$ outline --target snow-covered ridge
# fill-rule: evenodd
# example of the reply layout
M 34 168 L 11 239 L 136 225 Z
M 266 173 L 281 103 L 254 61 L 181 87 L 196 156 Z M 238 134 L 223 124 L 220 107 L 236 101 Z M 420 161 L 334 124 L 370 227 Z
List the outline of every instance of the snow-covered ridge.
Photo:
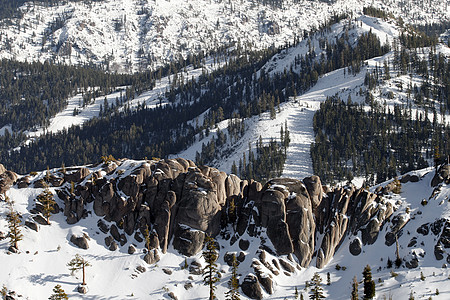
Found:
M 401 0 L 379 1 L 358 0 L 344 1 L 284 1 L 282 9 L 265 6 L 256 1 L 231 1 L 183 0 L 160 1 L 138 0 L 107 0 L 86 4 L 82 2 L 70 2 L 53 7 L 44 7 L 28 2 L 21 9 L 24 14 L 22 19 L 14 21 L 15 25 L 3 26 L 0 30 L 0 57 L 12 58 L 20 60 L 53 60 L 69 64 L 80 64 L 88 62 L 103 64 L 111 71 L 132 72 L 156 67 L 191 54 L 210 51 L 222 46 L 238 43 L 251 49 L 263 49 L 272 45 L 279 46 L 294 41 L 295 37 L 302 38 L 303 32 L 320 26 L 333 15 L 345 12 L 361 13 L 362 7 L 371 5 L 392 12 L 409 23 L 439 22 L 450 18 L 450 8 L 447 1 L 433 0 L 426 3 L 422 1 L 409 1 L 406 5 Z

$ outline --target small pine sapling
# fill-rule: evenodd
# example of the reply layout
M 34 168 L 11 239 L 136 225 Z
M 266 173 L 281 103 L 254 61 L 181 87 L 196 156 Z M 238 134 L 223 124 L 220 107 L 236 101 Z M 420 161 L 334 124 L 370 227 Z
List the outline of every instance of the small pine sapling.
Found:
M 327 272 L 327 285 L 330 286 L 331 284 L 331 277 L 329 272 Z
M 72 275 L 77 271 L 80 270 L 82 270 L 82 285 L 86 285 L 85 276 L 85 268 L 89 266 L 91 266 L 92 265 L 78 254 L 76 254 L 76 255 L 67 265 Z
M 322 283 L 322 279 L 318 273 L 316 272 L 312 278 L 311 280 L 312 284 L 312 288 L 311 289 L 309 298 L 312 300 L 316 300 L 325 299 L 325 297 L 323 293 Z
M 148 225 L 147 224 L 144 230 L 145 248 L 146 246 L 147 251 L 150 251 L 150 246 L 151 240 L 150 233 Z
M 240 300 L 239 289 L 239 283 L 237 269 L 238 269 L 238 265 L 237 260 L 235 255 L 233 253 L 232 260 L 232 268 L 231 272 L 232 272 L 230 279 L 228 283 L 229 290 L 226 294 L 226 300 Z
M 422 271 L 420 274 L 420 277 L 421 281 L 425 281 L 426 277 L 424 275 Z
M 62 288 L 61 285 L 57 284 L 53 289 L 53 294 L 47 299 L 52 300 L 64 300 L 68 299 L 68 296 Z
M 218 258 L 218 256 L 216 248 L 216 244 L 213 238 L 206 236 L 206 249 L 202 252 L 202 256 L 206 263 L 204 270 L 205 274 L 203 280 L 205 285 L 208 285 L 210 291 L 209 300 L 215 299 L 215 295 L 214 292 L 216 288 L 215 284 L 220 280 L 216 262 Z
M 47 222 L 47 224 L 51 224 L 50 223 L 49 219 L 52 214 L 54 211 L 54 206 L 56 202 L 52 193 L 47 186 L 44 191 L 40 194 L 38 195 L 36 199 L 43 207 L 43 214 Z
M 21 225 L 21 221 L 19 215 L 14 209 L 14 201 L 9 199 L 10 198 L 6 197 L 6 201 L 8 206 L 9 211 L 7 215 L 7 219 L 9 231 L 10 246 L 16 249 L 18 249 L 18 242 L 22 240 L 23 236 L 20 229 Z
M 365 300 L 369 299 L 373 299 L 375 296 L 375 283 L 373 279 L 372 278 L 371 269 L 369 265 L 366 265 L 366 266 L 363 271 L 363 275 L 364 291 L 364 298 Z

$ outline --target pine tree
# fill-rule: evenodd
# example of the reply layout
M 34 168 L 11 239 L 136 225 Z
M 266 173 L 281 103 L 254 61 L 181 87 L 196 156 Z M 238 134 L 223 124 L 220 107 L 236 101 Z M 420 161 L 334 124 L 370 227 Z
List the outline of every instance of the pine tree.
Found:
M 322 283 L 321 285 L 322 280 L 319 274 L 316 272 L 312 278 L 311 281 L 313 286 L 311 289 L 309 298 L 312 300 L 318 300 L 327 298 L 323 295 L 323 288 L 321 287 Z
M 226 294 L 226 299 L 229 300 L 240 300 L 239 289 L 239 283 L 237 271 L 238 267 L 237 259 L 234 253 L 232 259 L 232 264 L 231 277 L 228 283 L 229 290 Z
M 148 252 L 149 250 L 150 252 L 150 243 L 151 241 L 149 229 L 148 225 L 146 225 L 146 227 L 144 231 L 145 246 Z
M 91 266 L 92 265 L 78 254 L 76 254 L 74 258 L 67 264 L 72 275 L 77 271 L 80 270 L 82 270 L 82 285 L 86 285 L 85 278 L 85 268 L 89 266 Z
M 415 298 L 413 294 L 413 291 L 410 291 L 410 294 L 408 300 L 415 300 Z
M 22 240 L 23 236 L 20 229 L 21 225 L 21 221 L 19 215 L 14 209 L 14 201 L 9 199 L 10 198 L 6 197 L 6 201 L 8 206 L 9 211 L 7 215 L 7 219 L 9 231 L 8 235 L 10 239 L 10 246 L 16 249 L 18 249 L 18 242 Z
M 327 272 L 327 284 L 328 286 L 331 285 L 331 277 L 329 272 Z
M 43 214 L 48 224 L 50 224 L 50 223 L 49 219 L 54 210 L 53 208 L 56 203 L 56 202 L 52 193 L 49 189 L 47 186 L 44 191 L 40 194 L 37 196 L 36 200 L 43 205 Z
M 294 299 L 299 299 L 299 294 L 297 286 L 296 285 L 294 295 Z
M 352 286 L 351 300 L 358 300 L 358 283 L 357 278 L 358 277 L 354 276 Z
M 216 288 L 215 284 L 220 280 L 219 276 L 216 262 L 218 258 L 218 255 L 216 249 L 216 245 L 214 239 L 207 235 L 206 239 L 206 249 L 203 251 L 202 256 L 205 260 L 206 264 L 207 264 L 203 270 L 205 274 L 203 280 L 205 285 L 209 285 L 210 294 L 209 299 L 211 300 L 216 299 L 214 292 Z
M 364 298 L 365 300 L 369 299 L 373 299 L 375 295 L 375 283 L 372 278 L 371 269 L 369 265 L 366 265 L 363 272 L 364 294 Z
M 53 294 L 47 299 L 52 300 L 61 300 L 68 299 L 68 295 L 65 292 L 61 287 L 61 285 L 57 284 L 53 289 Z

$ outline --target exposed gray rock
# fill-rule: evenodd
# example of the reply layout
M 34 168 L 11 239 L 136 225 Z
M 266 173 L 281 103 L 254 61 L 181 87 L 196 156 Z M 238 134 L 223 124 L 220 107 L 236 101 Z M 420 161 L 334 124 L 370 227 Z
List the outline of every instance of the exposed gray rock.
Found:
M 112 243 L 113 241 L 114 243 L 114 238 L 111 236 L 107 236 L 105 239 L 105 245 L 108 247 L 110 247 Z
M 193 261 L 189 267 L 189 273 L 193 275 L 201 275 L 203 274 L 203 270 L 202 266 L 199 262 L 195 261 Z
M 110 233 L 115 240 L 119 242 L 120 242 L 121 238 L 121 236 L 118 229 L 116 225 L 113 224 L 110 228 Z
M 244 261 L 246 256 L 245 257 L 245 253 L 241 251 L 237 257 L 238 262 L 240 262 L 240 263 Z
M 449 185 L 450 181 L 450 165 L 446 164 L 448 165 L 442 165 L 437 171 L 431 182 L 431 186 L 434 187 L 435 187 L 441 183 L 444 182 Z
M 156 249 L 152 249 L 154 250 L 151 250 L 145 254 L 144 258 L 143 258 L 146 263 L 151 265 L 157 263 L 160 259 L 160 258 Z
M 283 259 L 279 259 L 279 262 L 282 268 L 287 271 L 291 273 L 294 273 L 295 272 L 295 268 L 289 263 L 285 260 Z
M 321 203 L 323 196 L 323 191 L 320 178 L 317 176 L 312 176 L 310 177 L 306 177 L 303 181 L 307 189 L 311 202 L 313 209 L 316 210 L 319 206 Z
M 17 186 L 19 189 L 26 188 L 30 185 L 30 178 L 29 176 L 25 176 L 20 178 L 19 178 L 17 182 Z
M 50 225 L 44 217 L 39 214 L 32 217 L 32 219 L 37 223 L 41 225 Z
M 86 294 L 88 291 L 88 289 L 86 285 L 79 285 L 77 289 L 77 291 L 81 294 Z
M 220 216 L 219 211 L 222 210 L 218 200 L 217 193 L 218 191 L 217 186 L 211 179 L 202 174 L 198 169 L 190 169 L 186 175 L 183 191 L 180 201 L 178 201 L 178 212 L 176 218 L 176 224 L 182 224 L 190 227 L 193 229 L 200 230 L 211 236 L 216 236 L 220 230 Z
M 162 269 L 162 270 L 165 274 L 169 275 L 173 275 L 171 274 L 173 273 L 172 270 L 165 268 Z
M 97 223 L 97 225 L 100 230 L 101 231 L 106 234 L 107 232 L 108 234 L 109 228 L 107 224 L 106 226 L 106 223 L 101 219 L 99 219 Z
M 205 236 L 205 232 L 198 230 L 191 230 L 190 228 L 179 226 L 175 230 L 173 243 L 173 247 L 177 250 L 182 254 L 188 256 L 192 256 L 198 253 L 202 249 Z
M 134 245 L 129 245 L 128 250 L 128 254 L 132 255 L 132 254 L 136 253 L 137 250 L 136 249 Z
M 118 249 L 118 245 L 117 245 L 116 241 L 112 241 L 108 249 L 111 251 L 114 251 Z
M 233 256 L 237 255 L 234 253 L 232 253 L 226 252 L 224 256 L 224 262 L 226 262 L 228 266 L 232 266 L 233 260 Z
M 263 296 L 261 288 L 259 284 L 258 278 L 253 274 L 248 274 L 244 279 L 241 285 L 242 292 L 248 297 L 251 299 L 257 299 L 259 300 L 263 298 Z
M 0 174 L 0 194 L 5 195 L 5 194 L 11 187 L 18 178 L 18 175 L 15 173 L 11 171 L 4 171 L 4 172 Z
M 37 232 L 38 232 L 38 225 L 34 222 L 29 221 L 25 221 L 25 226 L 26 226 L 31 229 Z
M 71 242 L 78 247 L 82 249 L 88 249 L 89 247 L 88 241 L 86 237 L 84 236 L 76 237 L 78 236 L 72 235 L 70 239 L 70 243 Z
M 138 273 L 142 273 L 146 272 L 146 268 L 142 266 L 137 266 L 136 269 L 136 271 L 140 272 Z
M 81 182 L 84 178 L 90 174 L 90 170 L 84 167 L 74 172 L 64 174 L 64 179 L 65 181 L 70 183 L 71 182 L 77 183 Z
M 418 263 L 418 258 L 415 257 L 410 260 L 405 262 L 405 266 L 409 269 L 417 268 L 419 264 Z
M 421 225 L 416 231 L 421 234 L 425 236 L 429 234 L 429 229 L 430 231 L 429 224 L 430 223 L 426 223 L 426 224 Z
M 244 239 L 240 239 L 239 242 L 239 248 L 244 251 L 248 250 L 250 243 L 248 240 Z
M 349 245 L 349 250 L 352 255 L 356 256 L 360 254 L 362 250 L 362 244 L 360 239 L 359 238 L 355 238 Z

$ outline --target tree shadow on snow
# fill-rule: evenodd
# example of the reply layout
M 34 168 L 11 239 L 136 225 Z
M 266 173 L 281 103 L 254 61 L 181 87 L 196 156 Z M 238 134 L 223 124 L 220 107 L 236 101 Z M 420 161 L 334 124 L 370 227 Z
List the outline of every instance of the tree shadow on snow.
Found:
M 63 284 L 76 285 L 78 284 L 68 281 L 64 281 L 60 279 L 63 277 L 67 277 L 67 275 L 45 275 L 44 273 L 29 275 L 28 280 L 33 283 L 41 285 L 45 285 L 47 283 L 56 283 Z

